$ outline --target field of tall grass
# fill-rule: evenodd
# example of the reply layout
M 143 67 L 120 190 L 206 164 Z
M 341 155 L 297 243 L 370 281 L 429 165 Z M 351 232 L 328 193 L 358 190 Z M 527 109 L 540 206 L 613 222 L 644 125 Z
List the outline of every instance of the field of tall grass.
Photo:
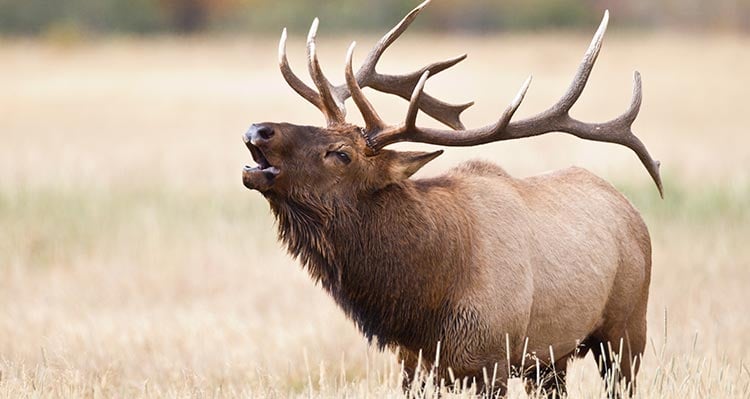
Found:
M 75 397 L 399 397 L 399 367 L 393 355 L 371 348 L 333 303 L 281 249 L 265 200 L 241 186 L 241 168 L 251 159 L 240 137 L 250 123 L 268 120 L 321 125 L 323 117 L 285 85 L 276 68 L 276 37 L 181 39 L 113 39 L 90 43 L 0 42 L 0 398 Z M 644 105 L 635 130 L 664 167 L 665 199 L 661 200 L 646 172 L 629 149 L 557 135 L 448 151 L 419 175 L 435 175 L 465 160 L 477 157 L 495 161 L 516 176 L 526 176 L 574 164 L 594 171 L 622 189 L 643 213 L 653 238 L 654 260 L 650 307 L 649 343 L 640 378 L 638 398 L 750 398 L 750 156 L 746 97 L 750 84 L 750 40 L 732 36 L 639 35 L 614 33 L 608 38 L 588 86 L 573 114 L 586 120 L 605 120 L 622 112 L 629 102 L 632 70 L 639 69 L 644 79 Z M 474 126 L 494 120 L 530 72 L 535 77 L 519 118 L 543 110 L 564 91 L 588 42 L 587 35 L 541 35 L 435 36 L 408 35 L 385 54 L 381 71 L 409 71 L 429 62 L 467 52 L 470 59 L 430 81 L 426 91 L 453 102 L 478 101 L 465 115 L 466 125 Z M 358 61 L 375 38 L 354 34 L 347 39 L 321 32 L 318 46 L 329 79 L 342 82 L 344 53 L 350 39 L 359 41 Z M 591 358 L 576 361 L 568 373 L 570 397 L 599 398 L 604 388 Z M 374 103 L 386 118 L 399 121 L 406 109 L 403 100 L 374 94 Z M 289 56 L 300 75 L 305 71 L 302 36 L 290 37 Z M 525 397 L 520 381 L 512 381 L 509 397 Z M 353 122 L 359 117 L 350 105 Z

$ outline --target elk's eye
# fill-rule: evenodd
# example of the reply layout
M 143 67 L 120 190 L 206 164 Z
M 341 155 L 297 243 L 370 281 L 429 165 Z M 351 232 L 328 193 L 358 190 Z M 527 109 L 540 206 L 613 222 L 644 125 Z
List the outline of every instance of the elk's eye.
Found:
M 345 152 L 339 151 L 332 151 L 327 155 L 332 155 L 339 159 L 339 160 L 345 164 L 349 164 L 351 161 L 350 157 Z

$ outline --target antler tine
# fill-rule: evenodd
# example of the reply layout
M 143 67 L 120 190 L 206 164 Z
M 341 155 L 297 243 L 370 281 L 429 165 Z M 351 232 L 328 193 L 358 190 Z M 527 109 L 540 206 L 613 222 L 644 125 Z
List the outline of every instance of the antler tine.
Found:
M 354 101 L 362 115 L 366 125 L 366 130 L 368 134 L 376 130 L 384 128 L 385 124 L 369 101 L 365 96 L 360 87 L 354 75 L 352 64 L 353 52 L 357 42 L 353 42 L 349 47 L 346 58 L 346 67 L 345 71 L 346 83 Z
M 609 19 L 609 11 L 605 10 L 603 18 L 589 46 L 570 86 L 561 99 L 553 106 L 548 111 L 552 113 L 567 113 L 572 107 L 581 95 L 602 47 L 603 38 L 607 28 Z
M 632 125 L 638 113 L 642 97 L 640 73 L 635 72 L 633 96 L 629 109 L 621 116 L 605 123 L 585 123 L 570 117 L 569 112 L 582 93 L 602 45 L 603 38 L 610 15 L 606 11 L 603 19 L 583 59 L 569 88 L 559 101 L 548 109 L 532 117 L 516 122 L 510 122 L 511 117 L 522 101 L 530 82 L 529 77 L 511 104 L 497 123 L 480 128 L 463 131 L 458 134 L 451 130 L 415 127 L 398 131 L 385 131 L 370 138 L 375 151 L 389 144 L 399 141 L 414 141 L 440 145 L 457 146 L 469 146 L 498 141 L 530 137 L 552 132 L 565 132 L 583 139 L 620 144 L 626 146 L 635 152 L 653 179 L 663 198 L 663 189 L 659 171 L 659 162 L 652 159 L 644 144 L 632 133 Z
M 369 74 L 368 72 L 375 70 L 375 66 L 386 49 L 399 38 L 402 33 L 408 28 L 425 6 L 429 4 L 431 0 L 426 0 L 416 7 L 410 12 L 393 28 L 382 37 L 369 53 L 359 70 L 357 74 L 358 81 L 364 83 Z
M 284 28 L 279 42 L 278 55 L 279 66 L 283 77 L 293 90 L 321 110 L 323 106 L 318 93 L 308 86 L 294 74 L 288 62 L 286 51 L 287 29 Z
M 320 110 L 325 114 L 328 125 L 331 126 L 345 122 L 345 109 L 342 101 L 337 101 L 332 92 L 334 88 L 323 73 L 318 60 L 316 52 L 316 42 L 317 30 L 319 22 L 318 18 L 315 18 L 309 31 L 307 41 L 308 63 L 309 72 L 319 92 L 319 98 L 323 106 Z
M 630 107 L 625 113 L 621 115 L 618 119 L 631 125 L 635 120 L 639 113 L 642 102 L 642 81 L 640 73 L 638 71 L 634 71 L 633 82 L 633 90 Z
M 642 102 L 642 82 L 640 73 L 635 70 L 634 75 L 633 91 L 630 108 L 613 122 L 627 127 L 630 134 L 626 136 L 630 141 L 628 146 L 635 152 L 644 165 L 657 186 L 660 195 L 663 199 L 663 186 L 660 175 L 660 161 L 652 159 L 645 146 L 639 138 L 632 133 L 632 125 L 639 113 Z
M 404 124 L 404 129 L 407 131 L 416 128 L 416 120 L 419 109 L 419 106 L 418 106 L 420 98 L 423 93 L 423 89 L 426 82 L 429 77 L 431 72 L 427 69 L 421 76 L 412 94 L 406 116 Z
M 525 97 L 526 94 L 530 86 L 532 80 L 532 76 L 530 75 L 523 84 L 514 98 L 514 99 L 508 106 L 495 126 L 494 130 L 498 131 L 506 128 Z

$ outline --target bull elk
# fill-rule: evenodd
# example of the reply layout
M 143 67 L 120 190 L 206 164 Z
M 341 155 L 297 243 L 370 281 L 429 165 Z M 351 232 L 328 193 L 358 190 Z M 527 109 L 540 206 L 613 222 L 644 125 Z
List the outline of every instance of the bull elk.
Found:
M 609 183 L 581 168 L 572 168 L 518 180 L 493 163 L 469 161 L 436 178 L 410 179 L 413 174 L 443 152 L 397 152 L 383 147 L 405 141 L 451 146 L 469 146 L 563 131 L 584 139 L 621 144 L 635 151 L 662 194 L 659 166 L 631 129 L 641 104 L 641 78 L 635 72 L 633 99 L 627 112 L 606 123 L 584 123 L 568 114 L 582 92 L 598 55 L 609 17 L 606 12 L 568 90 L 554 106 L 526 120 L 511 120 L 529 87 L 530 77 L 494 125 L 465 130 L 459 115 L 472 104 L 448 104 L 422 92 L 427 79 L 463 60 L 466 55 L 432 64 L 410 74 L 390 75 L 375 71 L 381 55 L 410 25 L 429 0 L 414 9 L 375 45 L 356 74 L 352 67 L 354 43 L 346 55 L 345 84 L 333 86 L 323 74 L 316 53 L 317 18 L 313 23 L 307 39 L 308 69 L 317 91 L 295 76 L 286 59 L 286 29 L 279 42 L 279 64 L 284 79 L 299 94 L 325 114 L 326 127 L 300 126 L 287 123 L 253 123 L 243 138 L 257 166 L 243 168 L 243 184 L 262 193 L 278 222 L 279 238 L 371 342 L 397 351 L 409 382 L 419 366 L 436 369 L 438 376 L 472 379 L 481 388 L 504 394 L 507 379 L 516 375 L 526 379 L 527 389 L 542 389 L 550 395 L 564 392 L 567 360 L 592 352 L 613 396 L 616 385 L 632 394 L 646 339 L 646 315 L 651 264 L 650 238 L 646 225 L 633 205 Z M 393 126 L 384 122 L 363 93 L 364 86 L 409 100 L 404 121 Z M 366 124 L 362 127 L 345 122 L 345 100 L 352 97 Z M 450 129 L 418 127 L 415 120 L 420 109 Z M 483 370 L 495 371 L 496 377 L 488 388 Z M 430 362 L 440 350 L 440 367 Z

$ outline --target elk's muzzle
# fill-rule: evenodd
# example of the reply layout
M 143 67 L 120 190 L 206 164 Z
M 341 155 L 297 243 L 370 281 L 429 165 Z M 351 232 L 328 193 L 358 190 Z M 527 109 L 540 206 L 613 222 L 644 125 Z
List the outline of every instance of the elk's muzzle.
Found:
M 243 140 L 250 151 L 252 157 L 257 164 L 256 166 L 252 166 L 246 165 L 243 169 L 243 183 L 247 188 L 257 190 L 262 192 L 270 189 L 273 185 L 275 178 L 279 175 L 280 171 L 277 167 L 271 165 L 263 152 L 263 150 L 274 135 L 274 131 L 273 127 L 266 124 L 253 124 L 243 136 Z

